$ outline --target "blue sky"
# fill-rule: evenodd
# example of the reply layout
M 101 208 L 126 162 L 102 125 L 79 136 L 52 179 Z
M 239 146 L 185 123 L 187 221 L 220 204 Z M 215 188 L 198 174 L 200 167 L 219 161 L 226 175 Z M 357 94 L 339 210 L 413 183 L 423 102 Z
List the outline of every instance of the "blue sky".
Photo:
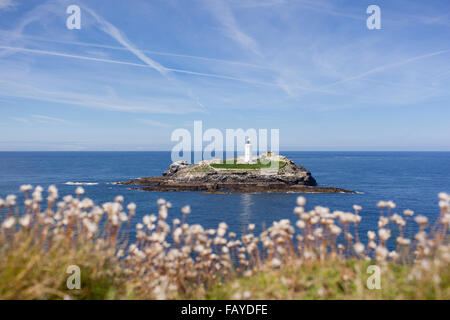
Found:
M 280 129 L 280 148 L 286 150 L 450 150 L 450 0 L 383 0 L 232 0 L 34 1 L 0 0 L 0 150 L 170 150 L 174 144 L 169 137 L 175 128 L 192 128 L 193 120 L 203 120 L 203 128 L 233 128 Z M 66 29 L 66 8 L 73 4 L 81 6 L 81 30 Z M 371 3 L 381 7 L 381 30 L 368 30 L 366 9 Z

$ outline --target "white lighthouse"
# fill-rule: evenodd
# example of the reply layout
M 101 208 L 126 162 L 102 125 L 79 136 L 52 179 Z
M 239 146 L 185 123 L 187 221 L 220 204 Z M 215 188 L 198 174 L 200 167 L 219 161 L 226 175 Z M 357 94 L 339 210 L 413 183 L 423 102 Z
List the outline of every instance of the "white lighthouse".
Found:
M 244 162 L 249 163 L 251 162 L 251 144 L 249 139 L 247 139 L 245 146 Z

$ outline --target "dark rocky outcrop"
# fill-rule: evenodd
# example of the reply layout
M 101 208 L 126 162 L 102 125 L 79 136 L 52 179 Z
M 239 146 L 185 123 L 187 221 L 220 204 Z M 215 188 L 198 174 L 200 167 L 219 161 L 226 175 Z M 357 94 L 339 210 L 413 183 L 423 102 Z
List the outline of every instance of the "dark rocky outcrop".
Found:
M 272 169 L 270 168 L 218 168 L 214 167 L 215 160 L 207 161 L 203 161 L 198 164 L 191 165 L 184 161 L 179 161 L 171 164 L 168 169 L 162 176 L 142 178 L 118 183 L 121 184 L 139 186 L 141 190 L 150 191 L 201 191 L 209 193 L 244 193 L 267 192 L 296 193 L 353 193 L 352 191 L 338 188 L 326 187 L 317 187 L 317 182 L 308 170 L 286 158 L 281 156 L 272 156 L 272 160 L 280 163 L 279 168 Z

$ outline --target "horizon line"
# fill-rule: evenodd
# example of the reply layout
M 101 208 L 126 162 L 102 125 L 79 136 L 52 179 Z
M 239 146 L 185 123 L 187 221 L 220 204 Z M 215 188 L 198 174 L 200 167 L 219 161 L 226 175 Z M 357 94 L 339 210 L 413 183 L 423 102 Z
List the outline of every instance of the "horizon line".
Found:
M 369 150 L 365 149 L 361 150 L 349 150 L 345 149 L 341 150 L 289 150 L 281 150 L 278 152 L 340 152 L 450 152 L 450 149 L 446 150 L 439 149 L 433 150 L 419 150 L 415 149 L 409 150 Z M 0 152 L 56 152 L 115 152 L 173 152 L 170 150 L 0 150 Z M 216 152 L 220 153 L 220 152 L 224 153 L 232 151 L 233 150 L 224 150 Z M 203 153 L 203 151 L 191 151 L 191 153 L 199 152 Z M 254 154 L 257 155 L 257 153 Z

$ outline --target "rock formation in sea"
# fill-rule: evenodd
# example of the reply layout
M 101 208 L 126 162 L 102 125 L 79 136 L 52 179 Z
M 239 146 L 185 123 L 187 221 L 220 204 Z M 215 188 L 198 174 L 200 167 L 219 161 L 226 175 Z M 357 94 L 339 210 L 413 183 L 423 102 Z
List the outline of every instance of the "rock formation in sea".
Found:
M 141 178 L 117 183 L 131 185 L 146 191 L 201 191 L 209 193 L 245 193 L 268 192 L 295 193 L 354 193 L 349 190 L 331 187 L 318 187 L 315 179 L 308 170 L 283 156 L 267 154 L 254 158 L 252 163 L 243 163 L 235 158 L 228 163 L 218 159 L 212 160 L 205 160 L 197 164 L 189 164 L 185 160 L 172 163 L 162 176 Z

